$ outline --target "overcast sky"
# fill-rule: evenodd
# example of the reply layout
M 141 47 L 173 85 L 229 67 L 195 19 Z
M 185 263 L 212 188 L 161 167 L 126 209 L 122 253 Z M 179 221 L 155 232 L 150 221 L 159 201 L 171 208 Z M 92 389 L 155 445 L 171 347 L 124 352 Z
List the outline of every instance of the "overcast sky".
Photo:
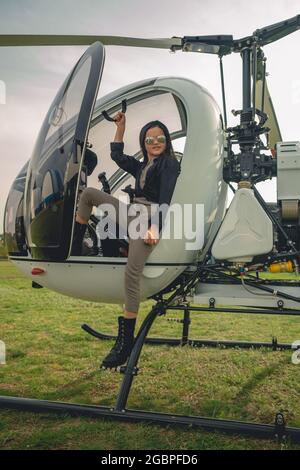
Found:
M 0 34 L 80 34 L 134 36 L 143 38 L 194 35 L 233 34 L 234 38 L 244 37 L 257 29 L 300 14 L 299 0 L 225 0 L 84 0 L 0 0 Z M 0 104 L 0 156 L 1 160 L 0 185 L 0 230 L 1 234 L 5 202 L 10 187 L 17 173 L 30 156 L 41 123 L 61 83 L 85 49 L 81 47 L 2 47 L 0 51 L 0 92 L 4 82 L 6 89 L 6 104 Z M 99 95 L 103 95 L 126 84 L 150 77 L 172 75 L 190 78 L 207 88 L 221 105 L 220 87 L 217 57 L 198 54 L 178 52 L 174 55 L 165 50 L 129 48 L 111 46 L 106 48 L 106 61 Z M 299 57 L 300 31 L 264 48 L 268 58 L 269 86 L 280 124 L 284 140 L 300 140 L 299 110 L 300 106 L 300 61 Z M 238 54 L 225 58 L 225 76 L 227 87 L 228 109 L 241 109 L 241 62 Z M 267 198 L 274 198 L 274 188 L 267 184 L 263 190 Z M 238 123 L 232 118 L 230 124 Z

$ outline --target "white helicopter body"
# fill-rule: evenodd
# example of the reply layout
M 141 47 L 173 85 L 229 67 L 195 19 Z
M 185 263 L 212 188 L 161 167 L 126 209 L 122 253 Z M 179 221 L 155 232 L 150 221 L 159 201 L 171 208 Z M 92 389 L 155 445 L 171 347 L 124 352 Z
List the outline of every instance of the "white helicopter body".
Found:
M 180 205 L 189 204 L 203 206 L 204 212 L 203 239 L 196 249 L 185 249 L 191 241 L 184 235 L 180 238 L 164 238 L 163 234 L 169 230 L 166 224 L 160 241 L 148 258 L 141 280 L 141 300 L 145 300 L 165 288 L 185 270 L 195 263 L 197 257 L 205 247 L 210 233 L 216 233 L 223 217 L 226 204 L 227 185 L 222 181 L 222 172 L 224 153 L 224 132 L 221 113 L 215 100 L 204 88 L 192 81 L 176 77 L 165 77 L 146 80 L 124 87 L 98 100 L 93 111 L 88 138 L 93 142 L 93 150 L 101 156 L 97 169 L 111 172 L 111 181 L 117 180 L 111 187 L 113 196 L 132 176 L 119 169 L 109 156 L 109 145 L 113 138 L 115 126 L 101 118 L 101 111 L 115 109 L 125 98 L 128 104 L 127 121 L 128 146 L 125 137 L 125 150 L 132 155 L 138 155 L 140 150 L 138 146 L 138 124 L 144 125 L 146 115 L 148 121 L 160 117 L 170 127 L 175 149 L 177 138 L 184 147 L 181 159 L 181 172 L 178 178 L 171 203 Z M 123 284 L 124 272 L 127 261 L 127 257 L 83 256 L 77 257 L 69 256 L 64 260 L 40 260 L 28 252 L 27 256 L 21 256 L 16 253 L 10 255 L 12 261 L 22 272 L 40 285 L 67 295 L 91 301 L 121 303 L 124 296 Z M 88 186 L 98 187 L 93 174 L 88 180 Z M 6 225 L 10 225 L 8 220 L 14 216 L 12 208 L 10 215 L 8 207 Z M 39 275 L 33 274 L 37 268 L 42 270 Z M 176 220 L 177 224 L 182 224 L 182 220 Z M 43 180 L 40 188 L 43 193 Z

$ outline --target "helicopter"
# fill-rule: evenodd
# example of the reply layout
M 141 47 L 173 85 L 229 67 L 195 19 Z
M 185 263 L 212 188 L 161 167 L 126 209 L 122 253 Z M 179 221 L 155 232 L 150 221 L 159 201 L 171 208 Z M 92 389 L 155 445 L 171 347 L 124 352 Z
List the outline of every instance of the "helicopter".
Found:
M 59 411 L 103 417 L 170 424 L 192 425 L 204 428 L 266 436 L 287 435 L 300 440 L 300 429 L 286 427 L 283 413 L 276 413 L 275 426 L 127 410 L 126 404 L 134 376 L 138 374 L 137 362 L 144 344 L 238 346 L 246 348 L 263 346 L 275 349 L 291 349 L 292 345 L 279 343 L 275 337 L 271 343 L 205 341 L 199 340 L 191 342 L 188 337 L 191 312 L 211 311 L 249 314 L 300 315 L 299 281 L 265 279 L 264 273 L 298 273 L 300 260 L 300 216 L 299 211 L 300 141 L 284 142 L 267 84 L 266 58 L 264 47 L 300 29 L 300 15 L 293 18 L 256 30 L 253 35 L 238 39 L 228 35 L 175 37 L 168 39 L 146 39 L 105 36 L 0 35 L 0 46 L 89 45 L 60 88 L 44 120 L 31 157 L 16 178 L 9 193 L 5 211 L 4 232 L 9 258 L 32 281 L 34 287 L 46 287 L 66 295 L 97 302 L 122 303 L 124 293 L 121 288 L 127 261 L 128 245 L 126 239 L 112 239 L 102 243 L 97 233 L 97 226 L 104 214 L 100 210 L 92 215 L 87 229 L 82 256 L 71 254 L 76 208 L 81 191 L 88 185 L 96 187 L 101 183 L 102 189 L 117 197 L 125 193 L 131 198 L 132 176 L 120 168 L 116 169 L 110 157 L 110 143 L 113 139 L 112 116 L 121 108 L 128 116 L 126 151 L 139 160 L 142 156 L 138 140 L 138 131 L 146 121 L 160 118 L 169 128 L 173 146 L 181 169 L 170 204 L 202 204 L 204 213 L 203 239 L 197 247 L 186 249 L 188 236 L 161 239 L 148 258 L 141 278 L 141 301 L 152 298 L 156 302 L 140 328 L 127 364 L 119 369 L 124 376 L 115 409 L 0 396 L 0 407 L 36 411 Z M 181 77 L 155 77 L 127 85 L 96 100 L 105 61 L 105 45 L 153 48 L 215 55 L 219 58 L 223 106 L 222 112 L 210 92 L 194 81 Z M 243 75 L 243 102 L 240 110 L 234 110 L 233 115 L 240 120 L 235 127 L 228 127 L 223 58 L 232 53 L 241 54 Z M 146 338 L 157 316 L 165 315 L 168 310 L 184 311 L 182 339 L 178 340 Z M 277 180 L 277 203 L 267 203 L 257 189 L 257 184 L 273 178 Z M 85 324 L 83 329 L 98 339 L 112 339 Z M 234 196 L 228 210 L 226 206 L 228 190 L 233 190 Z M 163 232 L 169 230 L 170 218 L 167 217 Z

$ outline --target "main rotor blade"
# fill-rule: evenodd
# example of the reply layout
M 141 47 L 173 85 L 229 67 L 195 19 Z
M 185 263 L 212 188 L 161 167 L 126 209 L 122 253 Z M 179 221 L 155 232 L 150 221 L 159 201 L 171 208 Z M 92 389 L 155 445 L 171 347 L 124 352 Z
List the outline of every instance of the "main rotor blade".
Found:
M 110 45 L 134 47 L 142 47 L 166 49 L 170 49 L 174 50 L 182 48 L 182 40 L 180 37 L 166 38 L 156 38 L 150 39 L 113 36 L 94 36 L 88 35 L 83 36 L 71 35 L 0 35 L 0 46 L 50 46 L 89 45 L 99 40 L 104 45 Z
M 253 35 L 259 38 L 259 42 L 261 46 L 267 45 L 280 39 L 300 29 L 300 15 L 297 16 L 281 22 L 259 29 L 255 31 Z

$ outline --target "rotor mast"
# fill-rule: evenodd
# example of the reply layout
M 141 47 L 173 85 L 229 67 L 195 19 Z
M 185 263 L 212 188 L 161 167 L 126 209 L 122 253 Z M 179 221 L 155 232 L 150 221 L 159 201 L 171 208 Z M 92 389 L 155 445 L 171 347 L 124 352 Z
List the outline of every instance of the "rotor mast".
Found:
M 226 123 L 226 104 L 222 60 L 223 56 L 233 53 L 240 53 L 242 60 L 242 91 L 243 101 L 241 110 L 233 111 L 234 116 L 240 115 L 240 124 L 232 128 L 226 128 L 227 134 L 227 144 L 228 156 L 225 160 L 224 167 L 224 178 L 228 183 L 246 181 L 251 185 L 276 176 L 276 160 L 269 155 L 262 154 L 262 150 L 269 150 L 269 143 L 273 156 L 275 152 L 275 144 L 282 139 L 275 112 L 268 91 L 266 81 L 266 60 L 262 51 L 262 47 L 278 40 L 294 32 L 300 28 L 300 14 L 290 19 L 256 30 L 252 35 L 236 40 L 231 36 L 200 36 L 183 38 L 183 51 L 218 54 L 221 62 L 221 75 L 224 116 Z M 258 92 L 258 84 L 262 80 L 262 99 L 257 107 Z M 240 154 L 233 153 L 232 149 L 233 145 L 239 145 Z M 266 135 L 268 145 L 264 145 L 259 136 Z M 272 123 L 272 128 L 265 127 L 266 121 Z M 266 101 L 269 109 L 264 109 Z M 256 123 L 256 115 L 260 120 Z

